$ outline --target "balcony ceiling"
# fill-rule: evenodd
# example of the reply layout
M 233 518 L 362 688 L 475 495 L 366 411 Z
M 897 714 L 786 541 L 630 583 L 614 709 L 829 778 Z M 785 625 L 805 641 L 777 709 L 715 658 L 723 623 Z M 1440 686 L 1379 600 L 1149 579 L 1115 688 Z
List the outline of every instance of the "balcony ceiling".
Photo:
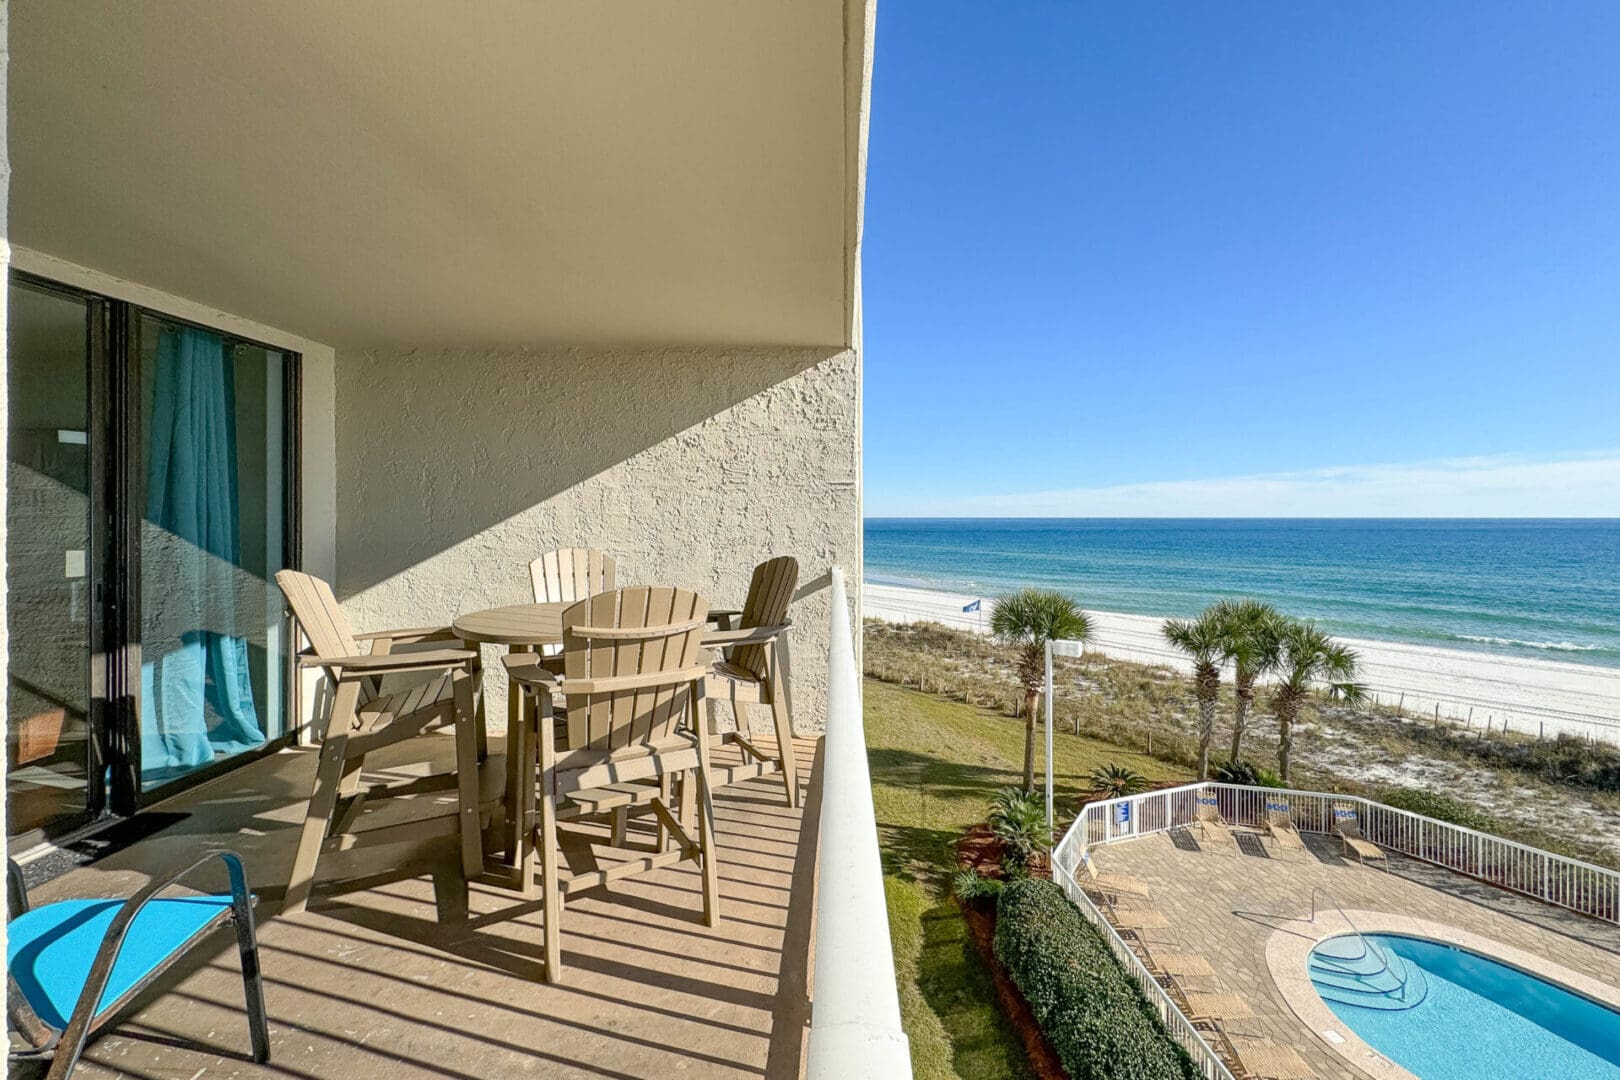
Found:
M 850 340 L 865 4 L 813 0 L 613 0 L 606 2 L 323 0 L 178 0 L 136 5 L 105 0 L 15 0 L 10 9 L 11 242 L 337 346 L 588 344 L 841 344 Z M 846 70 L 846 23 L 856 43 Z

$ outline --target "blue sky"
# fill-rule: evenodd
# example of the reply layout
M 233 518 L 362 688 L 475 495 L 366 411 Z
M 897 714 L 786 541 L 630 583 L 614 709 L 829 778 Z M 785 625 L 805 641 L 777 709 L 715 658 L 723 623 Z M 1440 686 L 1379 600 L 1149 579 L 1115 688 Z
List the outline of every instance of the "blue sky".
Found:
M 1620 3 L 1403 0 L 985 4 L 937 0 L 880 0 L 863 247 L 867 514 L 1407 514 L 1620 515 Z

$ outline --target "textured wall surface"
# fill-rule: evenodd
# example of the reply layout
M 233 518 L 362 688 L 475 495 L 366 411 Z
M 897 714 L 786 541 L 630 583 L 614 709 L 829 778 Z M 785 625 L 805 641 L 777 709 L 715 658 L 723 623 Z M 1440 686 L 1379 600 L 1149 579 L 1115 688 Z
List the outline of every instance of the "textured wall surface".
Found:
M 753 565 L 774 554 L 792 554 L 801 562 L 801 588 L 792 610 L 793 681 L 797 728 L 816 731 L 824 720 L 829 566 L 840 563 L 853 583 L 861 581 L 859 366 L 854 351 L 830 349 L 673 349 L 342 352 L 337 357 L 338 594 L 360 630 L 433 624 L 470 610 L 529 600 L 527 562 L 545 549 L 595 545 L 619 559 L 619 583 L 674 584 L 696 588 L 716 607 L 740 607 Z M 504 722 L 504 687 L 498 677 L 489 681 L 491 722 Z

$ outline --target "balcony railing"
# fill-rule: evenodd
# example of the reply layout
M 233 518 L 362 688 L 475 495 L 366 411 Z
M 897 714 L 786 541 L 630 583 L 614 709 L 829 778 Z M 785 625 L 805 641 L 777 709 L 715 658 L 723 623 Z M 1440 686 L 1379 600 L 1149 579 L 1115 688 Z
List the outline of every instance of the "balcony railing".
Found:
M 903 1080 L 912 1076 L 908 1041 L 901 1026 L 865 741 L 860 690 L 843 569 L 832 568 L 828 696 L 818 848 L 818 872 L 813 1000 L 807 1076 L 812 1080 Z

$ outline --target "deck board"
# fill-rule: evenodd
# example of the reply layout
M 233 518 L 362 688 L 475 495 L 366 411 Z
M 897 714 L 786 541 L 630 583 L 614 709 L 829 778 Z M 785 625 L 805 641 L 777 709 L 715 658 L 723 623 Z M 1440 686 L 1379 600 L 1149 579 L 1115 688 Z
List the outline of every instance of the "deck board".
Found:
M 178 863 L 204 845 L 241 851 L 263 907 L 260 934 L 273 1057 L 265 1068 L 249 1062 L 234 944 L 228 932 L 163 983 L 170 992 L 143 994 L 116 1029 L 92 1044 L 76 1076 L 210 1080 L 217 1077 L 386 1078 L 605 1077 L 797 1077 L 802 1056 L 814 886 L 815 830 L 800 827 L 819 807 L 819 740 L 797 741 L 808 788 L 803 810 L 786 807 L 779 776 L 765 776 L 718 790 L 716 804 L 724 919 L 712 929 L 701 925 L 700 874 L 690 862 L 573 896 L 562 924 L 566 983 L 542 984 L 540 906 L 493 887 L 474 886 L 466 918 L 440 923 L 431 866 L 452 902 L 459 893 L 454 844 L 383 848 L 348 856 L 356 874 L 336 884 L 323 861 L 310 911 L 293 918 L 274 917 L 314 764 L 314 752 L 294 749 L 257 762 L 168 806 L 191 816 L 151 838 L 39 888 L 36 903 L 63 896 L 128 896 L 156 869 Z

